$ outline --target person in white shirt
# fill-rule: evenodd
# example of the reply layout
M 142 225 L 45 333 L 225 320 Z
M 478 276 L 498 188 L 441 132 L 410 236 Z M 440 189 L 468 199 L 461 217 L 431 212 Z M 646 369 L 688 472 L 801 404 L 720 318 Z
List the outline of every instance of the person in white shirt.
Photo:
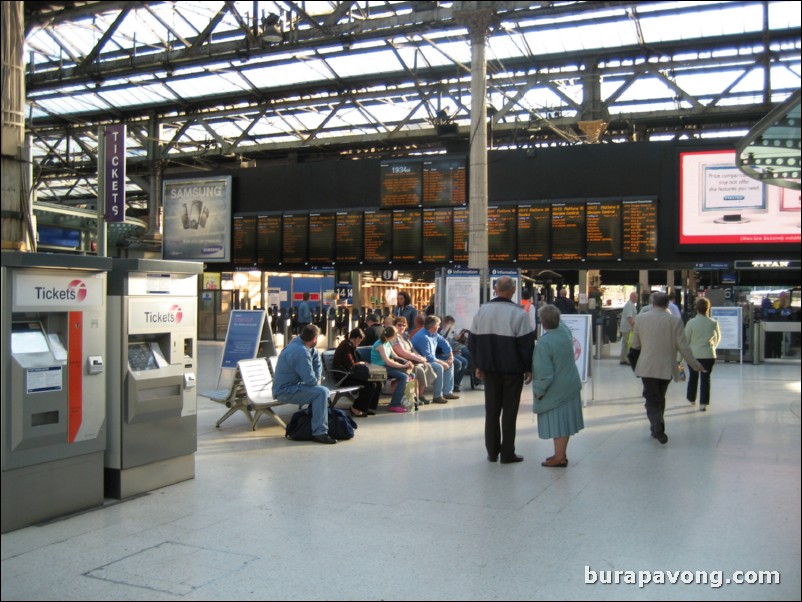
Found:
M 637 306 L 638 294 L 634 291 L 630 293 L 629 299 L 622 310 L 620 325 L 621 338 L 620 365 L 630 365 L 627 356 L 629 349 L 629 337 L 636 318 L 638 313 Z

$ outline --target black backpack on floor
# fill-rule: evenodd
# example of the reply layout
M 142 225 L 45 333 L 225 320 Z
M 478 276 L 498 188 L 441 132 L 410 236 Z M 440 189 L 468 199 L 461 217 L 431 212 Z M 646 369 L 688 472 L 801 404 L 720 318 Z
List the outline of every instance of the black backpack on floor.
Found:
M 287 425 L 285 434 L 286 438 L 298 441 L 305 441 L 312 440 L 312 434 L 311 421 L 312 417 L 310 408 L 305 408 L 294 413 Z

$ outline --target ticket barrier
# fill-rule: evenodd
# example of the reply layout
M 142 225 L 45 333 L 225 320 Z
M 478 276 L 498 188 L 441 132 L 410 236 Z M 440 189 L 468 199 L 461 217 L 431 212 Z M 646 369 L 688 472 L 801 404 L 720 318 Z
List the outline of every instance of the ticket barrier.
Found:
M 70 255 L 9 252 L 3 250 L 0 282 L 2 301 L 2 411 L 2 533 L 103 504 L 103 456 L 106 443 L 106 300 L 107 274 L 111 267 L 111 259 Z
M 109 366 L 107 402 L 109 420 L 108 441 L 105 457 L 105 491 L 107 496 L 120 499 L 193 478 L 195 474 L 194 454 L 197 448 L 197 394 L 196 390 L 198 277 L 203 273 L 201 263 L 137 259 L 115 259 L 109 278 L 108 316 L 111 327 L 108 334 Z

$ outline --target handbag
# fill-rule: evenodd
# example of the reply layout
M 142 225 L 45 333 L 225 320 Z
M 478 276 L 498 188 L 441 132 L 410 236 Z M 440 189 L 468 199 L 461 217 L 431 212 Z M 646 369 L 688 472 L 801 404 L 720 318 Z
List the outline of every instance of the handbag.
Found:
M 355 379 L 366 382 L 383 382 L 387 380 L 387 372 L 385 367 L 374 364 L 355 364 L 349 373 Z
M 636 367 L 641 351 L 639 348 L 633 348 L 631 346 L 627 355 L 628 360 L 633 371 L 635 371 Z

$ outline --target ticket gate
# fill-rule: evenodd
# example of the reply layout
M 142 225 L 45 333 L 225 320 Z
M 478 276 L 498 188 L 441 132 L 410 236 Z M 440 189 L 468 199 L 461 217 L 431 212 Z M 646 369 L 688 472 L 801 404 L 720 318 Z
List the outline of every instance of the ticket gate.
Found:
M 109 422 L 107 447 L 105 457 L 105 492 L 108 497 L 124 498 L 192 478 L 195 473 L 194 454 L 197 448 L 197 394 L 196 390 L 197 350 L 198 279 L 202 272 L 202 263 L 138 259 L 115 259 L 109 278 L 108 317 L 110 326 L 108 333 L 108 352 L 109 358 L 107 407 Z
M 11 252 L 3 251 L 0 280 L 2 344 L 2 476 L 2 533 L 103 504 L 103 456 L 106 443 L 106 310 L 107 274 L 111 267 L 111 259 L 72 255 Z

